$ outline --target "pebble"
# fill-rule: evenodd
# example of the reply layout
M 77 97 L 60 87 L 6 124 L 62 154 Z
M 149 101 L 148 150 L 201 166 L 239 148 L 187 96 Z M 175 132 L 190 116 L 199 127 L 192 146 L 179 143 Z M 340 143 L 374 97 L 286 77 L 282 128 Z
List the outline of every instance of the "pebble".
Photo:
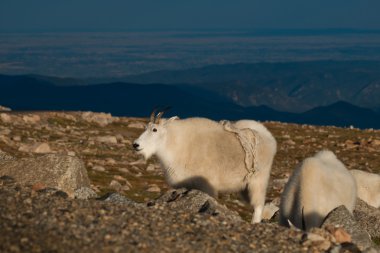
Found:
M 100 172 L 105 172 L 106 170 L 103 166 L 97 165 L 96 165 L 92 167 L 92 170 Z
M 0 116 L 1 121 L 4 123 L 11 123 L 12 121 L 12 120 L 11 116 L 6 113 L 1 113 Z
M 150 192 L 161 192 L 161 190 L 157 185 L 153 184 L 152 184 L 150 185 L 149 185 L 148 189 L 145 191 Z
M 53 152 L 50 147 L 48 143 L 38 143 L 30 145 L 26 144 L 22 144 L 19 148 L 18 150 L 22 152 L 42 154 L 53 153 Z
M 126 127 L 130 128 L 145 129 L 146 124 L 142 122 L 133 122 L 127 125 L 129 126 Z
M 293 140 L 289 139 L 285 141 L 282 143 L 288 145 L 292 146 L 296 144 Z
M 146 167 L 146 171 L 151 172 L 151 171 L 155 171 L 156 169 L 154 165 L 155 164 L 149 164 L 147 168 Z
M 36 123 L 40 122 L 41 119 L 39 115 L 33 114 L 35 115 L 24 115 L 23 118 L 22 118 L 25 123 L 30 124 L 38 124 Z
M 112 180 L 109 185 L 110 188 L 116 191 L 120 191 L 122 187 L 122 186 L 118 181 L 114 180 Z
M 114 136 L 99 136 L 95 137 L 90 137 L 89 141 L 94 140 L 97 142 L 101 143 L 112 144 L 117 144 L 118 142 L 117 143 L 117 138 Z

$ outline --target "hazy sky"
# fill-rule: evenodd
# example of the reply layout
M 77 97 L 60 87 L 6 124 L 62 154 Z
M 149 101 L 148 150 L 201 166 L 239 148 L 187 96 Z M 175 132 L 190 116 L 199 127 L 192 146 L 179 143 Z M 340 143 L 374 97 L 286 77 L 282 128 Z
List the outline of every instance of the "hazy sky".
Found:
M 176 29 L 270 29 L 293 28 L 299 29 L 338 28 L 374 29 L 380 29 L 380 0 L 255 0 L 116 0 L 0 0 L 0 31 L 96 31 Z

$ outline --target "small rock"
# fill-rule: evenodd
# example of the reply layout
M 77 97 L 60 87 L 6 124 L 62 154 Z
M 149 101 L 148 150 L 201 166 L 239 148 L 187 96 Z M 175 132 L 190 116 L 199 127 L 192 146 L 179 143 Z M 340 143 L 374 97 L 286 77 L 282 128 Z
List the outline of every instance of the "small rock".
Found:
M 350 234 L 349 234 L 341 227 L 330 226 L 326 226 L 325 229 L 333 235 L 337 243 L 348 243 L 352 242 L 352 239 Z
M 110 188 L 116 191 L 120 191 L 122 187 L 122 186 L 118 181 L 114 180 L 112 180 L 109 185 Z
M 116 161 L 115 160 L 111 158 L 107 158 L 105 163 L 108 165 L 112 165 L 110 166 L 115 165 L 116 165 Z
M 42 184 L 44 183 L 38 182 L 32 186 L 32 190 L 35 191 L 39 191 L 46 188 L 46 185 Z
M 84 112 L 82 115 L 82 119 L 90 123 L 95 123 L 102 127 L 104 127 L 114 122 L 118 121 L 118 118 L 112 116 L 111 114 L 107 113 L 100 113 L 88 112 Z
M 154 165 L 153 164 L 149 164 L 147 168 L 146 167 L 146 171 L 150 171 L 148 172 L 152 171 L 155 171 L 156 170 Z
M 63 118 L 67 120 L 74 121 L 72 122 L 77 122 L 77 118 L 76 120 L 75 116 L 65 113 L 58 113 L 56 116 Z
M 126 174 L 129 174 L 131 172 L 126 168 L 118 168 L 118 171 Z
M 123 204 L 133 206 L 145 207 L 145 204 L 139 203 L 136 202 L 118 193 L 110 193 L 112 194 L 107 194 L 104 196 L 100 197 L 100 199 L 105 201 L 119 204 Z
M 276 189 L 282 189 L 284 188 L 286 183 L 288 182 L 289 178 L 285 178 L 281 179 L 274 179 L 272 182 L 273 188 Z
M 229 221 L 234 223 L 238 222 L 242 222 L 242 220 L 238 213 L 229 209 L 223 205 L 219 203 L 213 198 L 207 194 L 197 190 L 190 190 L 183 188 L 179 188 L 181 189 L 169 190 L 164 194 L 154 201 L 148 203 L 148 206 L 161 205 L 169 206 L 168 207 L 173 210 L 186 210 L 186 212 L 195 213 L 207 214 L 215 216 L 219 216 Z
M 306 234 L 307 236 L 307 240 L 309 240 L 313 242 L 318 241 L 323 241 L 326 239 L 320 235 L 313 233 L 308 233 Z
M 48 143 L 35 143 L 37 144 L 30 145 L 22 144 L 19 148 L 18 150 L 21 152 L 33 153 L 37 153 L 42 154 L 52 153 L 52 151 Z
M 129 181 L 128 184 L 123 185 L 121 189 L 121 191 L 129 191 L 131 188 L 130 183 L 129 185 Z
M 355 142 L 351 140 L 346 140 L 344 144 L 347 149 L 352 149 L 357 148 L 360 144 L 359 142 Z
M 34 114 L 32 115 L 24 115 L 22 118 L 25 123 L 30 124 L 35 124 L 39 122 L 40 122 L 41 119 L 39 115 Z
M 12 111 L 11 108 L 3 106 L 0 105 L 0 111 L 7 112 Z
M 263 212 L 262 217 L 264 220 L 270 220 L 275 214 L 279 209 L 280 208 L 272 203 L 268 203 L 270 204 L 265 204 Z
M 116 134 L 115 137 L 116 137 L 118 142 L 123 143 L 125 140 L 123 136 L 123 135 L 120 134 Z
M 11 123 L 12 121 L 12 120 L 11 116 L 5 113 L 1 113 L 0 116 L 1 121 L 4 123 Z
M 76 153 L 73 151 L 67 151 L 67 155 L 70 156 L 76 156 Z
M 83 200 L 97 198 L 98 196 L 94 190 L 88 187 L 82 187 L 80 188 L 75 190 L 74 194 L 74 198 L 79 199 L 85 199 Z
M 112 144 L 117 144 L 118 142 L 117 143 L 117 138 L 114 136 L 99 136 L 95 137 L 90 137 L 89 141 L 94 140 L 97 142 L 101 143 Z
M 106 170 L 103 166 L 97 165 L 96 165 L 92 167 L 92 170 L 100 172 L 105 172 Z
M 133 166 L 134 165 L 145 165 L 147 163 L 146 160 L 142 159 L 138 159 L 140 160 L 134 161 L 129 163 L 129 165 Z
M 296 144 L 293 140 L 289 139 L 285 141 L 282 143 L 290 146 L 292 146 Z
M 113 178 L 118 181 L 126 182 L 128 180 L 120 175 L 114 175 L 114 177 Z
M 146 125 L 145 123 L 141 122 L 133 122 L 127 125 L 129 126 L 126 127 L 131 128 L 144 129 Z
M 157 185 L 153 184 L 151 185 L 150 185 L 148 189 L 145 191 L 150 192 L 161 192 L 161 190 Z
M 324 252 L 328 250 L 331 246 L 332 243 L 329 240 L 318 234 L 312 233 L 310 232 L 306 234 L 306 240 L 302 244 L 302 245 L 307 246 L 314 245 L 318 247 L 319 251 L 323 251 Z
M 374 146 L 380 146 L 380 140 L 376 139 L 374 140 L 372 140 L 371 145 Z
M 0 131 L 0 135 L 9 135 L 11 132 L 12 131 L 8 128 L 1 128 Z
M 10 138 L 14 141 L 20 142 L 21 140 L 21 136 L 13 136 Z

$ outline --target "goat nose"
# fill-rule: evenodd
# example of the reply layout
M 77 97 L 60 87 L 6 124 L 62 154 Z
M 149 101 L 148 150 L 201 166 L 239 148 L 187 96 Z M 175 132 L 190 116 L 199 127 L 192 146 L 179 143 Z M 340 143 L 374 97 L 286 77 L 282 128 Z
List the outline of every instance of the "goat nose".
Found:
M 140 146 L 139 145 L 138 143 L 133 143 L 133 148 L 136 149 Z

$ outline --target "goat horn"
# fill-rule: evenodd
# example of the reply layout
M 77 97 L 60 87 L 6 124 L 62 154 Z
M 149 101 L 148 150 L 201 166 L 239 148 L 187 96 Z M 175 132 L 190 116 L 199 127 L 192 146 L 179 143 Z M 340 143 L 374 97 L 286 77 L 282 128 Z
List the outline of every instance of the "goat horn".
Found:
M 156 119 L 155 113 L 156 115 L 157 108 L 154 108 L 150 116 L 150 121 L 151 123 L 155 123 Z
M 171 107 L 169 106 L 167 107 L 166 107 L 161 111 L 157 114 L 156 121 L 158 123 L 165 112 L 169 110 Z

